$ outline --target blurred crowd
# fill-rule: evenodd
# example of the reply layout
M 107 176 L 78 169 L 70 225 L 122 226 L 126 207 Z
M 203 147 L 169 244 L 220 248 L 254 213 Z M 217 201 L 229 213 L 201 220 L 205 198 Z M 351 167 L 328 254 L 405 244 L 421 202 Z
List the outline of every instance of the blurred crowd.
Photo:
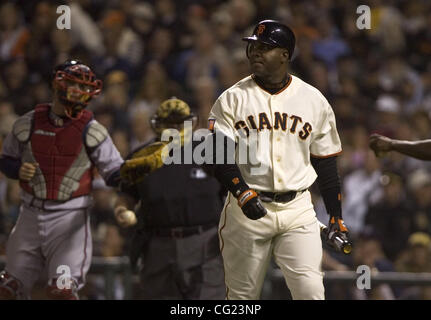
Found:
M 354 240 L 354 252 L 349 258 L 327 251 L 323 266 L 328 270 L 355 270 L 358 265 L 367 264 L 375 272 L 384 271 L 431 272 L 431 164 L 393 153 L 379 159 L 368 149 L 368 135 L 373 132 L 404 140 L 431 139 L 431 3 L 426 0 L 368 0 L 364 1 L 324 0 L 163 0 L 145 1 L 131 0 L 19 1 L 1 1 L 0 10 L 0 145 L 17 117 L 33 109 L 36 103 L 51 101 L 50 86 L 53 66 L 69 58 L 77 58 L 90 65 L 104 83 L 103 94 L 89 105 L 98 121 L 106 127 L 123 157 L 136 147 L 153 137 L 149 119 L 161 101 L 174 95 L 188 102 L 199 117 L 200 127 L 206 127 L 208 113 L 219 94 L 249 73 L 243 36 L 251 34 L 257 21 L 269 18 L 278 19 L 292 27 L 298 39 L 290 72 L 319 89 L 333 106 L 344 151 L 338 161 L 343 190 L 343 216 Z M 95 255 L 108 257 L 126 255 L 129 239 L 112 218 L 114 192 L 98 180 L 94 186 L 94 204 L 92 217 Z M 376 299 L 431 299 L 431 290 L 426 287 L 402 288 L 382 285 L 371 290 L 357 291 L 331 285 L 327 290 L 327 298 Z M 0 254 L 4 253 L 4 243 L 18 216 L 19 184 L 0 175 Z M 66 2 L 71 11 L 71 30 L 60 30 L 56 28 L 57 7 Z M 371 8 L 371 29 L 360 30 L 357 26 L 357 6 L 364 4 Z M 326 224 L 328 218 L 317 189 L 313 189 L 314 203 L 319 219 Z

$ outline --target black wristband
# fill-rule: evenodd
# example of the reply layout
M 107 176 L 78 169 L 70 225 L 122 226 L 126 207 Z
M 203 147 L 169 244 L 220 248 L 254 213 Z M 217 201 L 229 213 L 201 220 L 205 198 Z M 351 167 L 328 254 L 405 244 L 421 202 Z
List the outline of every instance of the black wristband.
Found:
M 235 164 L 219 164 L 215 166 L 214 174 L 220 183 L 224 186 L 236 197 L 237 197 L 245 191 L 250 189 L 242 177 L 239 167 Z
M 321 194 L 327 211 L 330 216 L 342 218 L 341 200 L 341 196 L 340 187 L 334 187 L 329 189 L 321 190 L 320 192 Z
M 19 179 L 19 172 L 21 165 L 22 164 L 20 159 L 16 159 L 8 156 L 0 156 L 0 170 L 7 178 L 14 179 Z
M 236 145 L 234 141 L 220 131 L 214 131 L 211 135 L 207 137 L 207 143 L 211 143 L 212 146 L 207 148 L 211 153 L 210 155 L 206 155 L 206 157 L 212 160 L 211 164 L 206 163 L 204 166 L 205 170 L 214 174 L 214 175 L 221 184 L 237 198 L 242 193 L 250 188 L 244 180 L 239 169 L 239 168 L 235 162 L 235 151 Z

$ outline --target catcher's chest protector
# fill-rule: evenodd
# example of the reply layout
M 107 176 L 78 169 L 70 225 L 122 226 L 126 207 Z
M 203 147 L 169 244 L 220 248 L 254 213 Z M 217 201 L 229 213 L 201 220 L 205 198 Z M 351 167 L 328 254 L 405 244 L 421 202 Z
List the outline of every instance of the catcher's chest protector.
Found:
M 82 117 L 78 120 L 69 121 L 63 127 L 57 127 L 52 124 L 49 118 L 49 111 L 50 109 L 48 105 L 38 105 L 35 110 L 34 115 L 34 125 L 32 131 L 31 137 L 25 148 L 23 155 L 23 161 L 32 162 L 37 162 L 39 166 L 34 177 L 29 183 L 21 182 L 22 188 L 36 197 L 42 199 L 66 201 L 71 198 L 83 195 L 89 194 L 91 190 L 92 175 L 91 172 L 92 165 L 83 143 L 83 133 L 88 123 L 93 117 L 91 112 L 84 110 Z

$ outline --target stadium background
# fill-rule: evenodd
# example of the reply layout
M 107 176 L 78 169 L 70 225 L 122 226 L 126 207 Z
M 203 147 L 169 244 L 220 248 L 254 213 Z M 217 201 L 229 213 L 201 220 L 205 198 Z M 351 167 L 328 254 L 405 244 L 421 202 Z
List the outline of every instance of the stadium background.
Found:
M 431 164 L 395 154 L 377 160 L 368 148 L 368 134 L 375 132 L 406 140 L 426 139 L 431 137 L 431 3 L 425 0 L 353 1 L 305 0 L 301 1 L 285 0 L 176 1 L 172 0 L 142 1 L 134 0 L 24 1 L 2 1 L 0 8 L 0 142 L 10 130 L 15 119 L 33 108 L 36 103 L 49 101 L 52 66 L 69 58 L 78 58 L 91 65 L 104 82 L 103 94 L 89 105 L 97 120 L 107 127 L 123 157 L 133 149 L 153 136 L 148 120 L 161 101 L 174 95 L 187 101 L 200 117 L 200 127 L 206 127 L 207 114 L 219 94 L 249 73 L 242 36 L 250 34 L 257 21 L 269 18 L 279 19 L 294 28 L 297 41 L 291 72 L 318 88 L 330 102 L 335 112 L 344 150 L 338 161 L 342 180 L 344 217 L 354 239 L 354 253 L 349 257 L 326 251 L 323 269 L 337 271 L 356 270 L 357 266 L 365 264 L 376 271 L 431 272 Z M 115 192 L 96 179 L 94 186 L 94 203 L 92 218 L 95 257 L 122 257 L 128 252 L 130 232 L 120 229 L 113 219 L 112 209 Z M 331 282 L 327 287 L 327 299 L 431 299 L 431 288 L 424 286 L 377 285 L 370 290 L 359 290 L 354 286 Z M 9 180 L 0 174 L 0 255 L 4 254 L 5 241 L 17 218 L 19 203 L 19 187 L 16 181 Z M 107 298 L 104 290 L 106 279 L 103 266 L 89 276 L 89 283 L 82 293 L 84 299 L 125 298 L 125 286 L 120 277 L 112 275 L 109 279 L 113 295 Z M 289 297 L 283 283 L 268 280 L 263 293 L 264 299 L 283 299 Z M 71 7 L 71 30 L 56 29 L 57 7 L 63 3 Z M 358 6 L 366 4 L 371 8 L 371 30 L 359 30 L 356 25 Z M 314 202 L 319 219 L 326 224 L 327 218 L 319 192 L 313 192 Z M 132 298 L 139 298 L 139 290 L 132 280 Z M 274 268 L 269 276 L 277 274 Z

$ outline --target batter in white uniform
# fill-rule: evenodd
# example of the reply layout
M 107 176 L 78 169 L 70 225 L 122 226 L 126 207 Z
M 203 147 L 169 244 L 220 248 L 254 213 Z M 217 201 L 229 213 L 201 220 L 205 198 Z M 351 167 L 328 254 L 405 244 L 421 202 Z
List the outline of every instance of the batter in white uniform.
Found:
M 257 25 L 251 37 L 243 38 L 248 41 L 247 54 L 253 75 L 243 79 L 220 95 L 213 107 L 209 117 L 209 126 L 215 136 L 220 134 L 236 142 L 235 163 L 215 165 L 215 175 L 230 191 L 223 210 L 219 227 L 220 244 L 223 257 L 228 299 L 259 299 L 268 264 L 272 256 L 282 272 L 294 299 L 324 299 L 323 279 L 321 270 L 322 248 L 319 228 L 308 188 L 313 184 L 316 178 L 329 215 L 330 235 L 335 231 L 347 232 L 341 217 L 340 181 L 337 173 L 336 156 L 342 151 L 333 111 L 327 100 L 317 89 L 288 73 L 288 65 L 295 46 L 295 37 L 290 28 L 276 21 L 264 20 Z M 251 134 L 256 129 L 258 149 L 253 153 L 261 167 L 268 168 L 261 173 L 251 170 L 255 167 L 249 162 L 240 164 L 238 142 Z

